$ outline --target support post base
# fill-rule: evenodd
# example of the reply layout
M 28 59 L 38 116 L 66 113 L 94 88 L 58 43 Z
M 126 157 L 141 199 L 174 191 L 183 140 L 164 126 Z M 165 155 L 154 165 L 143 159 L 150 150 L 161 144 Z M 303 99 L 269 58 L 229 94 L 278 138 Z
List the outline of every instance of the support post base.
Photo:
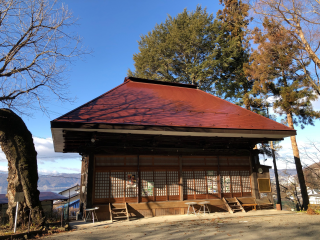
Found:
M 276 204 L 276 209 L 278 210 L 282 210 L 282 205 L 280 204 Z

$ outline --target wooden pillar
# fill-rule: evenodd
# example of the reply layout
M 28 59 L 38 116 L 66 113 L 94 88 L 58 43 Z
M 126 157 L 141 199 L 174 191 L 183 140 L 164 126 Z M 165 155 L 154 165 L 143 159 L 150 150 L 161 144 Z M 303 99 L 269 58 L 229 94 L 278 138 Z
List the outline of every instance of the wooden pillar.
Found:
M 168 171 L 167 170 L 165 171 L 166 177 L 166 201 L 169 201 L 169 192 L 168 177 Z
M 126 176 L 127 178 L 126 173 L 124 170 L 123 175 L 123 180 L 124 178 L 123 185 L 123 190 L 124 188 L 123 193 L 123 201 L 125 204 L 126 200 L 126 183 L 127 179 Z
M 206 170 L 205 173 L 205 179 L 206 193 L 206 199 L 209 199 L 208 188 L 208 182 L 207 179 L 208 181 L 207 177 L 208 179 L 207 172 Z
M 82 159 L 81 174 L 80 180 L 81 178 L 80 187 L 80 206 L 79 210 L 83 217 L 84 209 L 86 206 L 86 196 L 87 188 L 86 190 L 87 184 L 87 166 L 88 157 L 84 157 L 83 155 Z
M 196 199 L 196 188 L 195 175 L 195 171 L 191 171 L 193 172 L 193 179 L 194 193 L 194 199 Z
M 137 182 L 138 186 L 138 190 L 137 203 L 141 202 L 140 201 L 141 191 L 141 183 L 140 178 L 141 180 L 140 165 L 140 159 L 138 154 L 137 159 L 137 163 L 138 177 Z
M 155 175 L 154 171 L 152 171 L 153 173 L 153 181 L 154 185 L 153 190 L 153 200 L 155 203 L 156 199 L 156 195 L 155 184 Z
M 257 198 L 255 199 L 260 199 L 260 196 L 258 188 L 257 175 L 257 173 L 255 167 L 256 169 L 255 165 L 254 167 L 252 162 L 253 158 L 252 153 L 250 153 L 249 160 L 250 164 L 251 180 L 252 197 Z
M 233 197 L 233 189 L 232 178 L 233 180 L 231 173 L 230 172 L 232 171 L 229 171 L 230 183 L 230 191 L 232 199 Z
M 221 182 L 220 173 L 220 169 L 219 156 L 217 156 L 218 161 L 218 165 L 217 178 L 218 195 L 220 199 L 222 198 L 221 187 Z
M 243 191 L 242 178 L 241 171 L 239 171 L 240 182 L 241 190 L 241 197 L 243 197 Z
M 179 156 L 179 187 L 180 197 L 180 201 L 183 201 L 184 192 L 183 191 L 183 179 L 182 164 L 182 158 L 183 157 Z
M 89 155 L 88 164 L 87 187 L 87 203 L 86 208 L 91 208 L 93 205 L 93 186 L 94 164 L 94 154 L 90 153 Z

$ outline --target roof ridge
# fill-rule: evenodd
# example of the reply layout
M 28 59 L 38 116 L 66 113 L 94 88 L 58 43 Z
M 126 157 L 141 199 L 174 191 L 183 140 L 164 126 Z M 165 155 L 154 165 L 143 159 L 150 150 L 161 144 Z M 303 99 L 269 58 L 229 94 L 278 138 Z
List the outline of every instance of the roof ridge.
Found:
M 146 79 L 133 77 L 126 77 L 124 81 L 126 81 L 130 80 L 134 82 L 148 83 L 153 84 L 163 85 L 172 86 L 188 88 L 197 89 L 198 87 L 197 85 L 191 84 L 187 84 L 174 82 L 170 82 L 157 80 Z
M 195 89 L 198 90 L 199 90 L 207 94 L 209 94 L 209 95 L 224 101 L 228 103 L 230 103 L 236 106 L 237 107 L 241 108 L 243 110 L 249 111 L 249 112 L 257 115 L 261 117 L 265 118 L 274 122 L 278 124 L 278 125 L 285 126 L 287 128 L 289 129 L 287 130 L 296 130 L 293 128 L 291 128 L 287 126 L 272 119 L 271 119 L 259 114 L 247 109 L 240 106 L 236 104 L 230 102 L 224 99 L 218 97 L 212 94 L 206 92 L 199 89 Z
M 126 81 L 121 84 L 108 91 L 97 97 L 93 99 L 88 102 L 83 104 L 76 108 L 57 118 L 51 121 L 51 122 L 62 118 L 71 113 L 79 109 L 80 108 L 84 107 L 85 105 L 89 104 L 94 101 L 113 91 L 122 86 L 128 83 L 128 81 Z

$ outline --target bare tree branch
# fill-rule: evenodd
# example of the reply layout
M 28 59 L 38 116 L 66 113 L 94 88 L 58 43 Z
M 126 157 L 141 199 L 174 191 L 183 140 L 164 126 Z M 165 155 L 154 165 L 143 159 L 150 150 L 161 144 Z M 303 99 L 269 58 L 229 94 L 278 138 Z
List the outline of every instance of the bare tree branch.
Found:
M 20 113 L 27 113 L 29 109 L 38 109 L 45 110 L 44 103 L 50 99 L 50 94 L 52 94 L 62 101 L 71 100 L 68 95 L 68 83 L 63 74 L 66 70 L 66 64 L 71 62 L 75 58 L 90 53 L 82 47 L 80 37 L 74 35 L 70 35 L 66 30 L 76 24 L 76 20 L 64 5 L 58 6 L 57 1 L 45 0 L 0 0 L 0 7 L 0 106 L 12 108 Z

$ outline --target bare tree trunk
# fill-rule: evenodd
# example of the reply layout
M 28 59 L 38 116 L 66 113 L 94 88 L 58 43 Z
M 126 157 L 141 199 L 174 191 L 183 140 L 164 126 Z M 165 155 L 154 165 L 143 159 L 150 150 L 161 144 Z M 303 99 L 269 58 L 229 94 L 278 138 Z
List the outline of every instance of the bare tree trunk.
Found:
M 27 209 L 31 209 L 31 214 L 32 222 L 37 225 L 42 225 L 44 222 L 43 212 L 39 198 L 40 193 L 37 188 L 38 175 L 37 168 L 37 153 L 34 147 L 32 136 L 21 118 L 9 109 L 0 109 L 0 145 L 8 161 L 8 188 L 7 192 L 8 202 L 8 208 L 7 213 L 9 217 L 10 226 L 13 227 L 14 217 L 13 211 L 16 206 L 14 198 L 16 192 L 23 192 L 25 197 L 24 202 L 21 203 L 19 207 L 19 221 L 23 220 L 29 214 L 25 214 Z
M 299 151 L 296 140 L 296 136 L 292 136 L 290 137 L 292 146 L 295 163 L 298 177 L 300 186 L 301 196 L 302 194 L 303 206 L 304 210 L 307 210 L 308 208 L 309 203 L 309 199 L 305 182 L 304 174 L 303 171 L 300 158 Z M 293 129 L 294 129 L 292 117 L 292 113 L 288 113 L 287 116 L 288 125 Z

